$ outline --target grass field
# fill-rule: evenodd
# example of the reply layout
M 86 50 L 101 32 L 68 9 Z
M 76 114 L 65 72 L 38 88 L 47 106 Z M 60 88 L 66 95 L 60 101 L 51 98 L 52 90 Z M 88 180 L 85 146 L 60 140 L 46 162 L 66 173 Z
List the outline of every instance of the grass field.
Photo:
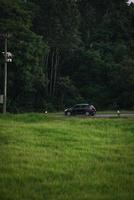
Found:
M 42 115 L 44 114 L 25 114 L 21 115 L 8 115 L 4 116 L 0 115 L 0 200 L 134 200 L 134 119 L 102 119 L 70 117 L 70 118 L 54 114 Z

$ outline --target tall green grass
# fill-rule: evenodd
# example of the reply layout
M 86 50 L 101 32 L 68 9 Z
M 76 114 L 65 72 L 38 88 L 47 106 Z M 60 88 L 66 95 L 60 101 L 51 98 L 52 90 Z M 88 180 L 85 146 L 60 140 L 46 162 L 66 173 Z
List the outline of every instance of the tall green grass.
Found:
M 21 115 L 0 115 L 0 200 L 134 200 L 134 119 L 103 119 L 66 117 L 59 115 L 55 115 L 51 114 L 47 115 L 39 114 L 25 114 Z

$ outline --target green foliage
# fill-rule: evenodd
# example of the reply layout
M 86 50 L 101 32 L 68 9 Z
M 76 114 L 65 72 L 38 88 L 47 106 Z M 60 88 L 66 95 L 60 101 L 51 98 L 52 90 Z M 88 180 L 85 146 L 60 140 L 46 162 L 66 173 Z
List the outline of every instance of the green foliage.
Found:
M 26 106 L 26 109 L 31 110 L 41 109 L 40 104 L 42 104 L 44 100 L 44 94 L 41 90 L 45 90 L 46 86 L 45 67 L 43 61 L 44 56 L 47 51 L 47 47 L 43 42 L 41 38 L 42 37 L 37 36 L 33 33 L 29 31 L 28 33 L 24 33 L 20 34 L 19 35 L 17 39 L 18 43 L 14 46 L 16 40 L 14 37 L 11 43 L 12 48 L 11 46 L 12 51 L 16 52 L 11 68 L 9 69 L 10 81 L 10 87 L 9 89 L 10 93 L 9 93 L 12 98 L 9 103 L 9 107 L 13 107 L 12 106 L 14 102 L 18 104 L 18 108 L 20 107 L 22 111 Z M 39 104 L 38 101 L 42 101 Z
M 32 21 L 31 14 L 29 10 L 30 6 L 26 5 L 21 1 L 1 1 L 0 8 L 3 11 L 0 13 L 1 17 L 0 24 L 2 34 L 3 33 L 9 33 L 8 44 L 8 51 L 11 51 L 14 55 L 12 65 L 10 62 L 8 65 L 8 77 L 9 81 L 8 88 L 8 110 L 14 112 L 20 112 L 26 110 L 42 109 L 41 105 L 43 104 L 44 100 L 44 94 L 41 90 L 45 90 L 46 86 L 45 70 L 44 61 L 44 57 L 47 52 L 47 46 L 42 39 L 42 37 L 37 35 L 31 31 Z M 4 41 L 2 46 L 0 47 L 4 49 Z
M 37 10 L 37 14 L 35 17 L 35 21 L 34 26 L 35 24 L 35 30 L 39 33 L 44 36 L 45 40 L 47 40 L 48 43 L 50 47 L 67 48 L 75 48 L 79 41 L 80 40 L 78 32 L 79 20 L 79 13 L 75 1 L 70 0 L 66 0 L 62 1 L 61 0 L 37 1 L 33 1 L 35 2 L 39 9 Z
M 60 77 L 59 81 L 58 82 L 57 94 L 58 94 L 57 96 L 61 98 L 58 98 L 59 108 L 61 105 L 63 109 L 65 106 L 69 106 L 77 103 L 78 102 L 82 102 L 84 100 L 79 93 L 78 89 L 75 86 L 71 79 L 67 76 L 68 77 Z
M 21 31 L 25 29 L 28 29 L 31 25 L 31 18 L 29 13 L 28 10 L 25 9 L 21 0 L 12 0 L 14 1 L 6 0 L 0 0 L 0 28 L 1 32 L 9 32 L 10 34 L 16 32 L 16 30 Z
M 115 103 L 118 107 L 130 109 L 134 108 L 134 95 L 133 97 L 134 86 L 133 80 L 134 72 L 134 3 L 128 5 L 126 0 L 111 1 L 105 0 L 100 0 L 96 1 L 92 0 L 67 0 L 63 1 L 59 0 L 30 0 L 26 1 L 20 0 L 0 0 L 0 34 L 8 33 L 8 51 L 12 52 L 14 56 L 12 65 L 10 62 L 8 69 L 8 111 L 20 112 L 29 110 L 34 111 L 40 111 L 48 106 L 51 109 L 61 109 L 67 105 L 82 102 L 92 102 L 98 108 L 112 108 Z M 4 58 L 2 54 L 0 56 L 0 93 L 3 93 L 3 74 Z M 4 52 L 4 38 L 0 37 L 0 51 Z

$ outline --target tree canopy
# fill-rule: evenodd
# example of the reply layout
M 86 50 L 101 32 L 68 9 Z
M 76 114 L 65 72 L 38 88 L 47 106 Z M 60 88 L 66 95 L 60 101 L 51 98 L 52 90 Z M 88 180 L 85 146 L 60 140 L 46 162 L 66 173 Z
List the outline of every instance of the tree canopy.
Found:
M 134 27 L 134 3 L 128 4 L 126 0 L 100 0 L 96 1 L 90 0 L 36 0 L 0 0 L 0 84 L 0 94 L 3 94 L 3 79 L 4 59 L 2 53 L 4 50 L 4 41 L 3 34 L 8 33 L 8 50 L 14 54 L 13 62 L 8 64 L 8 111 L 17 112 L 53 110 L 60 110 L 67 106 L 77 103 L 93 103 L 99 109 L 130 109 L 134 108 Z

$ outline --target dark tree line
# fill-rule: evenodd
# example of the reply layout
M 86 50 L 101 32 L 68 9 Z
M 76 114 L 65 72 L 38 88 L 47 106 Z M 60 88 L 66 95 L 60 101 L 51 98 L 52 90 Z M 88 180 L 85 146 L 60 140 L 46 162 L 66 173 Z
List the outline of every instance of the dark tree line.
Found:
M 128 5 L 126 0 L 96 0 L 42 0 L 0 0 L 0 34 L 5 33 L 9 33 L 8 44 L 8 50 L 14 54 L 13 62 L 8 64 L 8 111 L 15 112 L 52 110 L 60 110 L 67 106 L 82 102 L 92 102 L 98 109 L 117 109 L 118 107 L 122 109 L 130 109 L 134 108 L 134 3 Z M 2 54 L 4 50 L 4 40 L 1 36 L 0 41 L 0 94 L 3 94 L 3 78 L 4 58 Z

